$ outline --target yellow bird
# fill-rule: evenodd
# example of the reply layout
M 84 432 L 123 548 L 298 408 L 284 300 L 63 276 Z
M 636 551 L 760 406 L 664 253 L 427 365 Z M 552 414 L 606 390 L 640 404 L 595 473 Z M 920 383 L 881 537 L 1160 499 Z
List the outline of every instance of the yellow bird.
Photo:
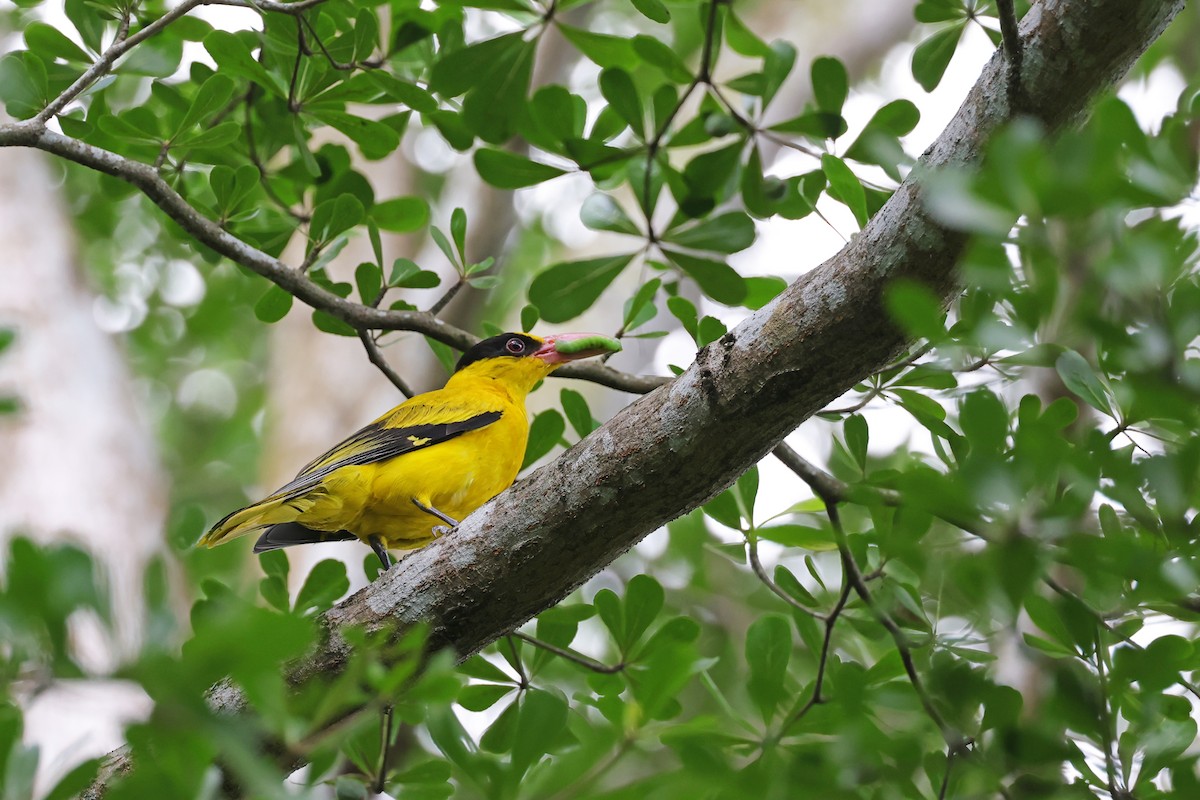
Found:
M 465 352 L 444 388 L 419 395 L 399 405 L 304 467 L 294 479 L 263 500 L 225 516 L 198 543 L 210 547 L 232 538 L 264 529 L 253 550 L 257 553 L 300 544 L 358 539 L 369 545 L 387 569 L 392 563 L 387 549 L 415 549 L 454 529 L 460 520 L 513 483 L 522 463 L 529 431 L 524 400 L 535 385 L 563 363 L 621 349 L 618 341 L 595 334 L 561 334 L 542 338 L 523 333 L 508 333 L 485 339 Z

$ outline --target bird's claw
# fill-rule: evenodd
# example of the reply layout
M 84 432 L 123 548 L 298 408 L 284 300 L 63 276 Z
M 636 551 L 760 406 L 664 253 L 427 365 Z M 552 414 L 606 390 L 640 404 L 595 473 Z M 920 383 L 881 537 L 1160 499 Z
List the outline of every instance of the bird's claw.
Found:
M 457 530 L 457 526 L 453 527 L 445 525 L 438 525 L 432 527 L 431 531 L 435 540 L 451 533 Z

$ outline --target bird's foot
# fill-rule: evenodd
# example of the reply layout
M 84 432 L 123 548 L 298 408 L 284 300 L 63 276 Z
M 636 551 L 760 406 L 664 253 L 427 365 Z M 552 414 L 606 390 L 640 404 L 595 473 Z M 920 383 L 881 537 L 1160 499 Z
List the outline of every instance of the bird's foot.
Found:
M 431 530 L 434 540 L 439 539 L 457 530 L 457 525 L 453 526 L 440 525 L 436 526 L 433 526 Z

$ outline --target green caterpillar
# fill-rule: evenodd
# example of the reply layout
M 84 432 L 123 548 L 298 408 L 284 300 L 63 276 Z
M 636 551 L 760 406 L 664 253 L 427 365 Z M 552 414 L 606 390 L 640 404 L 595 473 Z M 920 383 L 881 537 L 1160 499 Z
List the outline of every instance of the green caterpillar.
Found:
M 622 351 L 622 345 L 618 340 L 605 336 L 597 335 L 571 340 L 559 341 L 555 342 L 555 350 L 560 353 L 567 354 L 573 354 L 588 350 L 598 350 L 616 353 Z

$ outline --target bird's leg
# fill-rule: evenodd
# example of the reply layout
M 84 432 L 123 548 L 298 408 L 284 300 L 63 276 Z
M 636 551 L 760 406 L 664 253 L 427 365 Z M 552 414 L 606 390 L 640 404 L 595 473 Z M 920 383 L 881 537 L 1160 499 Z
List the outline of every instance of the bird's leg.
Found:
M 372 535 L 368 537 L 368 542 L 371 548 L 381 561 L 383 570 L 386 571 L 392 566 L 393 561 L 387 549 L 379 535 Z
M 451 517 L 435 508 L 423 504 L 415 498 L 412 499 L 413 504 L 424 512 L 430 514 L 439 518 L 453 529 L 458 527 L 459 522 Z

